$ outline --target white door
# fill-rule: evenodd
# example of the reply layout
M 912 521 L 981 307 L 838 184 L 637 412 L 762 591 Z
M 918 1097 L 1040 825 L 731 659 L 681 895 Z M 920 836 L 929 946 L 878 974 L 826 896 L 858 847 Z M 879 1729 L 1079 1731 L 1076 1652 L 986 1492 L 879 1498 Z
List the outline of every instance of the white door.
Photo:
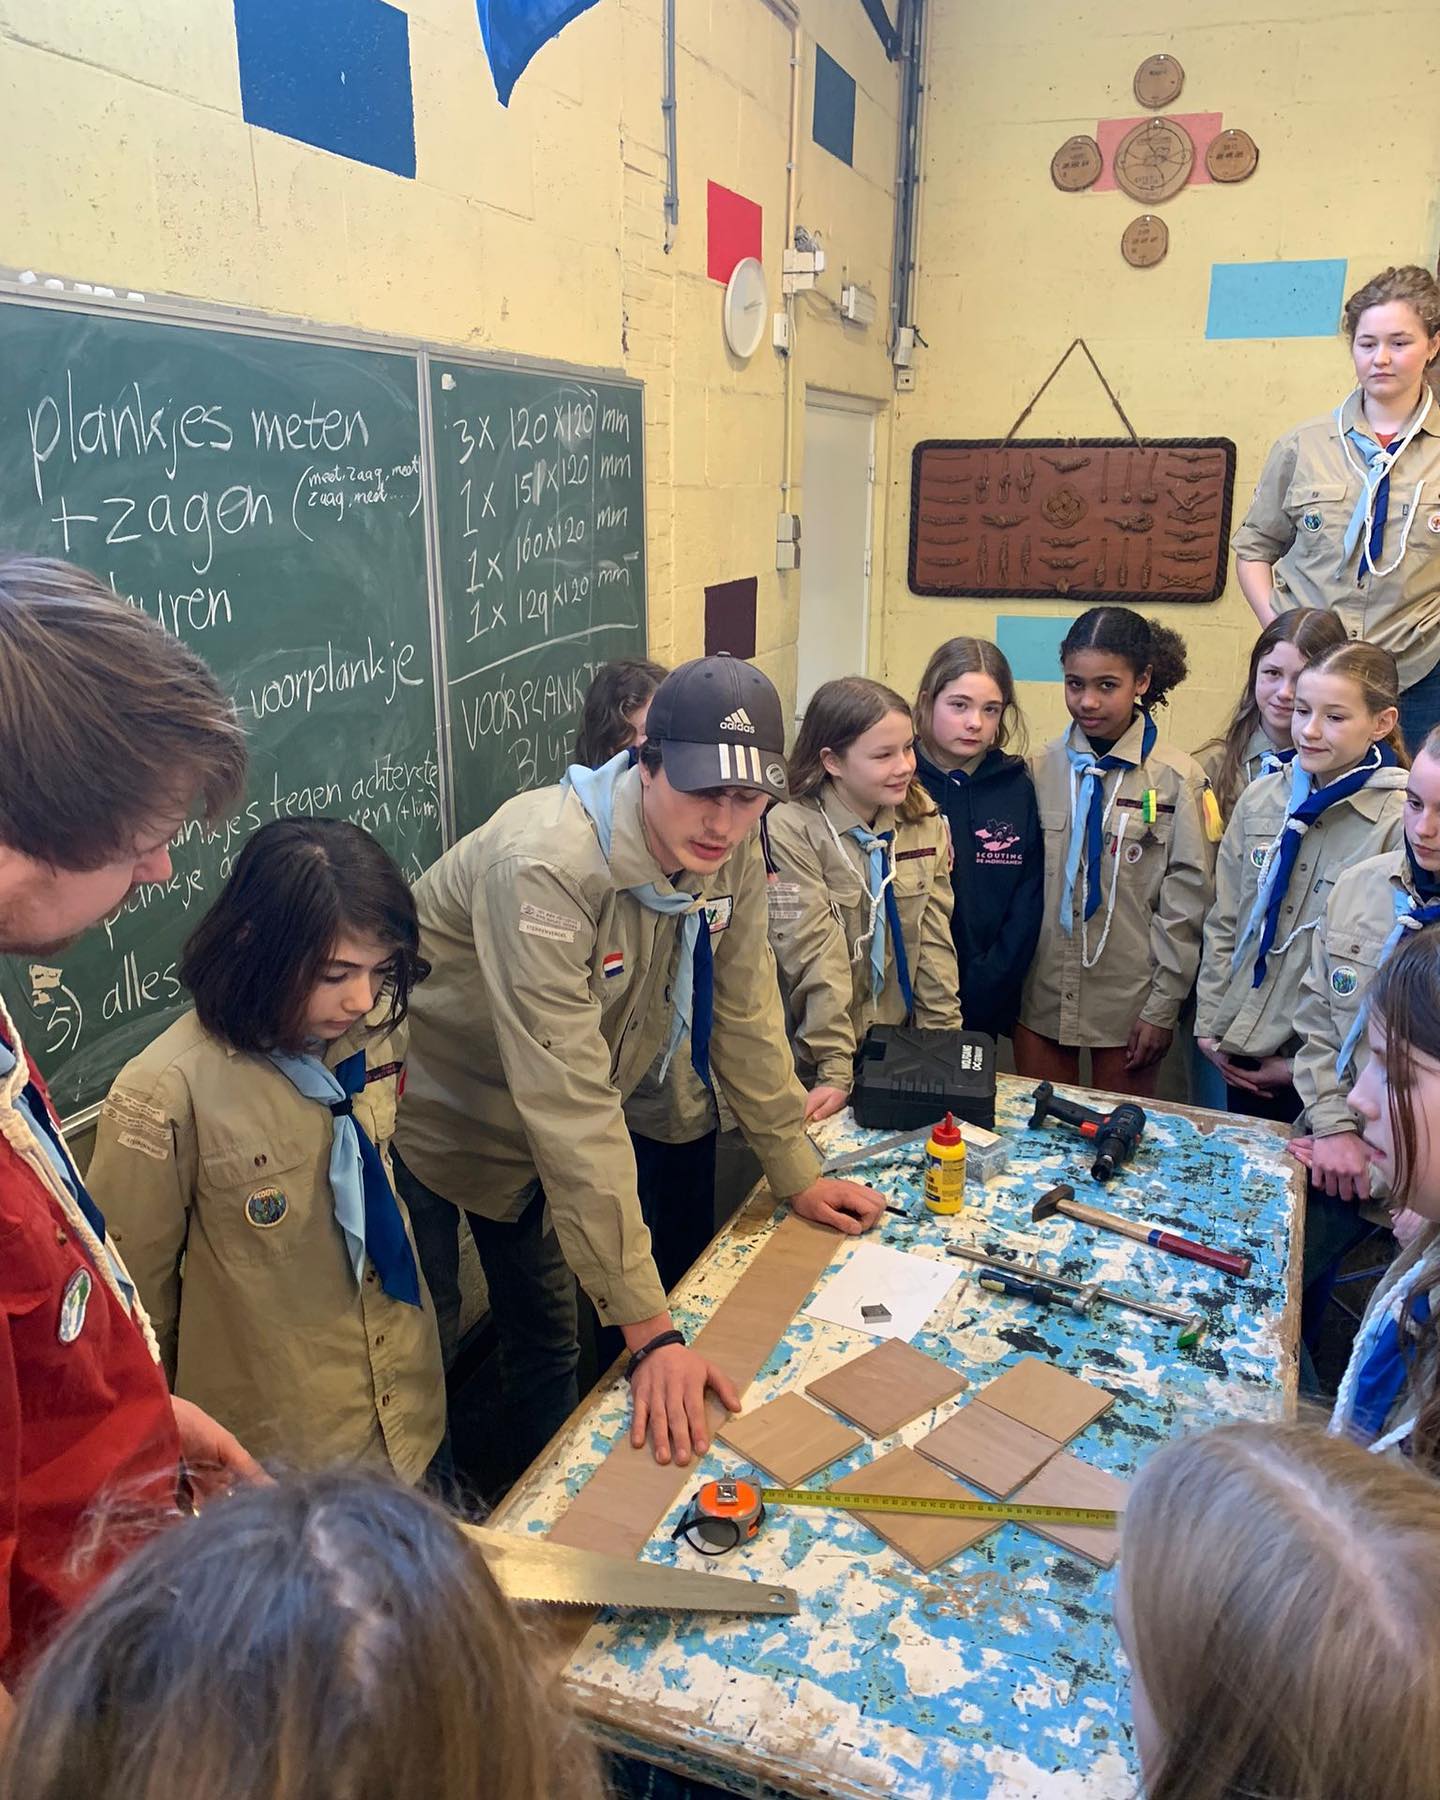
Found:
M 801 574 L 797 661 L 797 719 L 818 685 L 835 677 L 866 672 L 873 502 L 875 413 L 870 406 L 839 396 L 812 390 L 806 398 L 801 508 Z

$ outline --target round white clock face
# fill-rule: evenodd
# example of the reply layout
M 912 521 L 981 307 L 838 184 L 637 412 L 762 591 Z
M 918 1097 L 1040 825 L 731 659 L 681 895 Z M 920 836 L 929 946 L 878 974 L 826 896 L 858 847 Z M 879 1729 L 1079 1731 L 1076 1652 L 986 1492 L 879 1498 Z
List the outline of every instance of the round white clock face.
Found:
M 748 359 L 760 345 L 764 337 L 767 318 L 767 300 L 764 270 L 758 258 L 748 257 L 738 262 L 729 279 L 723 301 L 723 326 L 727 345 L 737 357 Z

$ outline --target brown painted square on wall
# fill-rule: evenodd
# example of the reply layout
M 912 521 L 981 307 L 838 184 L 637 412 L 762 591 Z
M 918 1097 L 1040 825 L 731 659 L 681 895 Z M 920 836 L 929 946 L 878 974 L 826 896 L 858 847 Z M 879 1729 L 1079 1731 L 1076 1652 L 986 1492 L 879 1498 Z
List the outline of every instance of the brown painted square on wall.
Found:
M 1098 439 L 928 440 L 913 452 L 909 574 L 910 591 L 927 596 L 988 596 L 1084 603 L 1150 601 L 1204 602 L 1218 598 L 1226 585 L 1236 452 L 1233 440 L 1223 439 Z

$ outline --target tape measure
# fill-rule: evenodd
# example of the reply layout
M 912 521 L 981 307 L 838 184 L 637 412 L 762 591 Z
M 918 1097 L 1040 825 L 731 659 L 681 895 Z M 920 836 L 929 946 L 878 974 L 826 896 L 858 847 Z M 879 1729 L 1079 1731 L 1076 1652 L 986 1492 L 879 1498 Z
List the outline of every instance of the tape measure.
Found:
M 1121 1517 L 1116 1510 L 935 1497 L 762 1487 L 740 1478 L 705 1483 L 696 1494 L 672 1535 L 707 1555 L 720 1555 L 755 1537 L 764 1519 L 767 1505 L 1025 1524 L 1115 1530 Z

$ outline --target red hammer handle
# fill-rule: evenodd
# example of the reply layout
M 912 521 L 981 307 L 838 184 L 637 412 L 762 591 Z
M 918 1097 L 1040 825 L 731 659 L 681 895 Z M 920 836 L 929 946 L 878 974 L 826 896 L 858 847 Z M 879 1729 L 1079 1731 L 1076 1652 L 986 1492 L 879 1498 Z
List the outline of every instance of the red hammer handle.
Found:
M 1156 1230 L 1149 1239 L 1152 1244 L 1169 1252 L 1216 1268 L 1241 1278 L 1249 1276 L 1253 1259 L 1247 1254 L 1233 1252 L 1200 1244 L 1175 1234 Z

